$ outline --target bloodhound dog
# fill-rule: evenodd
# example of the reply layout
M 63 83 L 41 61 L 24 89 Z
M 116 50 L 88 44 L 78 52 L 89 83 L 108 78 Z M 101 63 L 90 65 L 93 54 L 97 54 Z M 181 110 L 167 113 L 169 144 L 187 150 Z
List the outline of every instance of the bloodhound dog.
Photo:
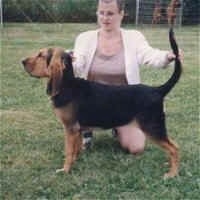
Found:
M 145 134 L 166 151 L 169 156 L 170 166 L 169 172 L 165 174 L 165 178 L 176 176 L 178 172 L 179 160 L 178 148 L 174 141 L 168 137 L 165 122 L 165 114 L 163 110 L 163 104 L 164 98 L 171 89 L 172 89 L 179 79 L 181 74 L 181 63 L 178 57 L 178 48 L 174 36 L 172 28 L 169 35 L 170 41 L 173 51 L 176 56 L 175 61 L 175 69 L 170 79 L 163 85 L 156 87 L 151 87 L 143 84 L 122 86 L 110 86 L 93 82 L 75 77 L 72 64 L 72 56 L 61 48 L 56 48 L 42 49 L 36 54 L 23 60 L 22 62 L 25 69 L 31 76 L 41 78 L 46 77 L 48 81 L 47 84 L 47 94 L 50 96 L 55 113 L 62 123 L 64 127 L 65 135 L 65 151 L 66 157 L 63 168 L 57 171 L 69 172 L 81 149 L 82 144 L 81 129 L 89 127 L 99 127 L 105 129 L 121 126 L 130 123 L 136 124 Z
M 167 20 L 169 26 L 170 24 L 170 26 L 174 25 L 177 13 L 177 8 L 180 8 L 181 4 L 180 0 L 171 0 L 167 8 L 162 7 L 161 4 L 160 0 L 156 0 L 155 3 L 153 14 L 152 20 L 152 24 L 157 24 L 161 22 L 161 20 Z
M 171 0 L 171 1 L 168 6 L 167 9 L 167 13 L 168 25 L 174 25 L 176 17 L 177 7 L 178 9 L 181 5 L 181 4 L 180 0 Z
M 153 13 L 152 24 L 156 24 L 160 23 L 160 22 L 162 18 L 162 9 L 160 1 L 156 1 L 155 4 Z

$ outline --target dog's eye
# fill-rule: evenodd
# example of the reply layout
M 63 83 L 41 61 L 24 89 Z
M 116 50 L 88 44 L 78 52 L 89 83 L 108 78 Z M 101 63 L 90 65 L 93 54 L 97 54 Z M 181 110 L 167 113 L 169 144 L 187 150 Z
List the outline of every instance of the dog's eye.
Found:
M 42 53 L 40 52 L 38 55 L 38 57 L 42 57 Z

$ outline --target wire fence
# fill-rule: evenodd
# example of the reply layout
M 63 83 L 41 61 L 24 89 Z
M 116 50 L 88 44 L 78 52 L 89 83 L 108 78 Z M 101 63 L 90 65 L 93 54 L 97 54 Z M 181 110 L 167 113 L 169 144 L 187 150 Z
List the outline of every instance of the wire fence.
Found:
M 33 0 L 0 0 L 1 10 L 1 23 L 6 22 L 49 22 L 53 23 L 74 22 L 96 22 L 96 7 L 97 1 L 93 0 Z M 125 13 L 124 23 L 128 23 L 140 25 L 141 24 L 151 24 L 152 22 L 154 12 L 156 3 L 159 2 L 161 7 L 160 9 L 162 17 L 158 24 L 167 24 L 167 18 L 166 16 L 167 8 L 171 0 L 126 0 Z M 180 0 L 181 6 L 175 10 L 177 15 L 175 23 L 178 25 L 182 25 L 199 24 L 199 0 Z
M 138 6 L 137 19 L 136 24 L 168 24 L 168 20 L 167 11 L 169 5 L 171 1 L 172 0 L 167 0 L 161 1 L 163 0 L 158 1 L 152 0 L 142 0 L 138 1 Z M 183 5 L 183 1 L 179 0 L 180 4 L 179 7 L 175 8 L 175 12 L 176 16 L 175 21 L 175 25 L 182 25 L 182 19 L 183 15 L 182 11 Z

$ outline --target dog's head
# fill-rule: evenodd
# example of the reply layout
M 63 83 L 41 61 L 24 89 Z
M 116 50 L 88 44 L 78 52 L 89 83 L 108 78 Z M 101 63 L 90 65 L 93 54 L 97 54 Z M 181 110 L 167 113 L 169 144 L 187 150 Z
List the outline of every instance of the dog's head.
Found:
M 49 79 L 48 84 L 47 92 L 52 96 L 54 96 L 59 93 L 60 88 L 63 80 L 63 76 L 66 79 L 72 78 L 74 77 L 72 64 L 72 56 L 70 53 L 66 53 L 63 48 L 45 48 L 40 50 L 39 51 L 39 52 L 33 55 L 22 60 L 25 69 L 31 76 L 39 78 L 43 78 L 45 77 Z

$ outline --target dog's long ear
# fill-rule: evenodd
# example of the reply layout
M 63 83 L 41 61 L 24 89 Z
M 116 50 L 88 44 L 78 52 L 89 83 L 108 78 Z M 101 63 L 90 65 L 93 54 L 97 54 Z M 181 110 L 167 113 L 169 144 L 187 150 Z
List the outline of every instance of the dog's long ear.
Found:
M 64 65 L 65 66 L 64 71 L 65 80 L 70 80 L 74 78 L 74 73 L 72 63 L 73 58 L 71 54 L 71 53 L 64 52 L 62 55 L 62 61 Z
M 64 67 L 61 56 L 62 56 L 62 50 L 58 49 L 54 49 L 52 55 L 49 66 L 50 73 L 50 77 L 47 88 L 47 93 L 52 96 L 52 97 L 57 95 L 60 91 L 61 86 L 63 77 L 63 71 Z

